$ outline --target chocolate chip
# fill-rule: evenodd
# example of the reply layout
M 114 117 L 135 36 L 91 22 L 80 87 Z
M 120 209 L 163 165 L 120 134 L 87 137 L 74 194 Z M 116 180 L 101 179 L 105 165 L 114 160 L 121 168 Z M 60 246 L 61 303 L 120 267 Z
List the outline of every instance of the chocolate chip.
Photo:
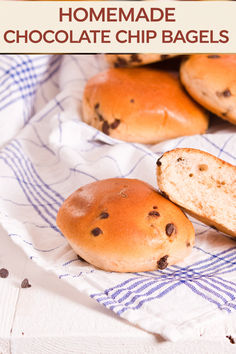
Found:
M 94 107 L 95 110 L 98 118 L 99 118 L 100 121 L 104 121 L 104 119 L 102 115 L 102 114 L 99 113 L 98 110 L 100 106 L 99 102 L 98 104 L 97 102 Z
M 221 112 L 222 116 L 227 117 L 227 112 L 222 112 L 222 114 Z
M 100 215 L 100 219 L 107 219 L 109 216 L 110 215 L 106 212 L 102 212 Z
M 235 341 L 231 335 L 225 337 L 228 338 L 231 344 L 235 344 Z
M 9 274 L 8 270 L 4 268 L 1 268 L 0 271 L 0 278 L 7 278 Z
M 160 191 L 162 196 L 167 199 L 169 200 L 169 196 L 167 195 L 168 194 L 163 191 Z
M 190 247 L 191 243 L 190 245 L 190 242 L 187 242 L 186 245 L 188 247 Z
M 213 225 L 210 225 L 211 228 L 217 231 L 219 230 Z
M 198 170 L 202 172 L 203 171 L 207 171 L 208 169 L 208 165 L 204 164 L 201 164 L 197 167 L 200 169 Z
M 180 156 L 177 160 L 177 162 L 183 161 L 185 160 L 181 157 Z
M 134 103 L 134 99 L 130 99 L 130 102 L 133 103 Z
M 157 209 L 157 206 L 153 206 L 153 209 Z
M 224 90 L 222 94 L 223 94 L 224 97 L 230 97 L 232 95 L 230 90 L 229 89 L 225 89 L 227 90 Z
M 168 265 L 167 261 L 168 255 L 167 255 L 163 257 L 157 262 L 158 269 L 162 269 L 161 270 L 165 269 Z
M 160 161 L 163 156 L 163 154 L 156 162 L 157 167 L 158 166 L 161 166 L 162 165 L 161 161 Z
M 120 119 L 115 119 L 115 120 L 110 126 L 111 129 L 115 129 L 119 126 L 120 122 Z
M 102 130 L 104 134 L 109 135 L 109 127 L 110 129 L 109 123 L 105 120 L 102 125 Z
M 118 56 L 116 62 L 115 61 L 114 65 L 116 68 L 121 67 L 125 67 L 127 66 L 127 62 L 126 59 L 122 58 Z
M 77 256 L 78 260 L 84 262 L 86 262 L 83 258 L 78 255 Z
M 220 58 L 220 55 L 208 55 L 207 57 L 211 59 Z
M 29 282 L 27 278 L 26 278 L 22 281 L 21 286 L 21 288 L 27 288 L 31 287 L 31 283 L 30 285 Z
M 165 230 L 167 235 L 167 236 L 171 236 L 175 231 L 176 233 L 176 229 L 174 224 L 172 223 L 168 223 L 166 226 Z
M 102 115 L 98 112 L 97 111 L 97 115 L 99 119 L 99 121 L 104 121 L 104 119 Z
M 148 215 L 150 216 L 159 217 L 160 216 L 159 212 L 155 211 L 150 211 Z
M 133 62 L 142 62 L 142 61 L 138 55 L 139 54 L 133 53 L 135 54 L 131 54 L 130 61 Z
M 93 236 L 100 236 L 98 235 L 103 234 L 102 230 L 98 227 L 96 228 L 94 228 L 91 232 Z
M 230 97 L 232 95 L 230 90 L 228 89 L 226 89 L 222 92 L 217 91 L 216 94 L 218 97 L 222 97 L 222 96 L 226 98 Z
M 168 58 L 170 56 L 168 55 L 161 54 L 163 55 L 160 56 L 161 60 L 164 60 Z

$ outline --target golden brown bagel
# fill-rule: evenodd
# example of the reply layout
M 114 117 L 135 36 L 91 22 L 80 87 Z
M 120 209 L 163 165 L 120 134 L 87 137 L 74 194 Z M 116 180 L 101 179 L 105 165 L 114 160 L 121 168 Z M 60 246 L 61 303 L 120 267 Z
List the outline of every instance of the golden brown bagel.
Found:
M 96 75 L 88 81 L 84 91 L 83 102 L 83 120 L 87 123 L 115 138 L 131 142 L 136 142 L 148 144 L 153 144 L 161 141 L 186 135 L 191 135 L 204 133 L 208 125 L 208 118 L 206 114 L 184 91 L 176 75 L 163 71 L 145 68 L 116 68 L 107 70 Z
M 159 194 L 149 185 L 139 180 L 117 178 L 113 178 L 92 183 L 84 186 L 73 193 L 62 205 L 57 215 L 57 224 L 76 253 L 88 262 L 100 268 L 108 271 L 127 272 L 148 271 L 167 268 L 167 266 L 183 260 L 191 251 L 194 241 L 194 229 L 191 223 L 179 208 Z

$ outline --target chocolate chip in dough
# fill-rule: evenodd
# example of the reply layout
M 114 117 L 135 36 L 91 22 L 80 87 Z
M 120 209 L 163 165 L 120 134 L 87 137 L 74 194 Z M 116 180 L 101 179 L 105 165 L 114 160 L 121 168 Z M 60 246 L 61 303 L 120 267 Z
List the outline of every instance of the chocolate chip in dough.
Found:
M 159 212 L 155 211 L 150 211 L 148 215 L 154 217 L 159 217 L 160 216 Z
M 225 337 L 228 338 L 231 344 L 235 344 L 235 341 L 231 335 Z
M 130 99 L 130 103 L 134 103 L 134 99 Z
M 223 94 L 224 97 L 230 97 L 232 95 L 230 90 L 229 89 L 225 89 L 227 90 L 224 90 L 222 94 Z
M 174 224 L 172 223 L 168 223 L 166 226 L 165 230 L 167 235 L 167 236 L 171 236 L 172 234 L 176 232 L 176 229 Z
M 21 286 L 21 288 L 27 288 L 31 287 L 31 283 L 30 285 L 29 282 L 27 278 L 26 278 L 22 281 Z
M 100 236 L 98 235 L 103 234 L 102 230 L 98 227 L 96 228 L 94 228 L 91 232 L 93 236 Z
M 78 255 L 77 256 L 78 260 L 84 262 L 86 262 L 83 258 Z
M 187 242 L 186 245 L 188 247 L 190 247 L 191 243 L 190 245 L 190 242 Z
M 203 172 L 201 171 L 207 171 L 208 169 L 208 165 L 204 164 L 200 164 L 199 167 L 199 171 Z
M 99 119 L 99 121 L 102 121 L 100 122 L 104 121 L 104 119 L 102 115 L 98 112 L 97 111 L 97 115 Z
M 133 62 L 142 62 L 142 61 L 138 55 L 139 54 L 133 53 L 135 54 L 131 54 L 130 61 Z
M 0 271 L 0 278 L 7 278 L 9 274 L 8 270 L 4 268 L 1 268 Z
M 122 58 L 118 56 L 115 63 L 114 64 L 115 67 L 117 68 L 121 67 L 125 67 L 127 66 L 127 62 L 126 59 Z
M 119 126 L 120 122 L 120 119 L 115 119 L 115 120 L 110 126 L 111 129 L 115 129 Z
M 213 225 L 210 225 L 211 228 L 217 231 L 219 230 Z
M 218 97 L 222 97 L 222 96 L 226 98 L 230 97 L 232 95 L 230 90 L 228 89 L 226 89 L 222 92 L 217 91 L 216 94 Z
M 99 102 L 98 104 L 97 102 L 94 107 L 96 113 L 98 118 L 99 118 L 100 121 L 104 121 L 104 119 L 101 113 L 100 114 L 98 110 L 100 106 Z
M 159 166 L 161 166 L 162 165 L 161 161 L 160 161 L 163 155 L 159 158 L 158 159 L 156 162 L 156 165 Z
M 207 58 L 213 59 L 218 58 L 220 58 L 220 55 L 208 55 Z
M 102 130 L 104 134 L 109 135 L 109 129 L 110 127 L 108 122 L 106 121 L 104 121 L 102 125 Z
M 157 206 L 153 206 L 153 209 L 157 209 Z
M 160 191 L 162 196 L 167 199 L 169 200 L 169 197 L 167 193 L 163 191 Z
M 106 212 L 102 212 L 100 215 L 100 219 L 107 219 L 109 216 L 110 215 Z
M 167 255 L 163 257 L 157 262 L 158 269 L 162 269 L 161 270 L 165 269 L 168 265 L 167 261 L 168 255 Z
M 185 160 L 181 157 L 180 156 L 177 160 L 177 162 L 180 162 Z

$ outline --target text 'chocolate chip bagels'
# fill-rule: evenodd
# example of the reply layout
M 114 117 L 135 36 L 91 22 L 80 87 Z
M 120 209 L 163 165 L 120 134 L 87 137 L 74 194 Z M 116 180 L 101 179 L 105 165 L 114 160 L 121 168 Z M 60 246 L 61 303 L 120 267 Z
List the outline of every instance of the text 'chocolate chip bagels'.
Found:
M 236 167 L 214 156 L 200 150 L 185 148 L 180 148 L 165 153 L 157 162 L 157 177 L 159 188 L 168 196 L 170 200 L 182 207 L 197 218 L 205 223 L 218 229 L 232 236 L 236 237 Z
M 199 103 L 210 111 L 224 119 L 236 124 L 236 55 L 226 55 L 228 54 L 220 55 L 212 54 L 210 55 L 193 55 L 183 62 L 181 66 L 180 73 L 181 80 L 189 94 Z
M 208 125 L 208 119 L 205 111 L 189 98 L 183 89 L 176 75 L 168 72 L 140 67 L 141 68 L 115 68 L 107 70 L 98 74 L 89 80 L 84 90 L 83 103 L 83 120 L 94 127 L 115 138 L 131 142 L 137 142 L 147 144 L 153 144 L 168 139 L 186 135 L 191 135 L 204 133 Z
M 169 265 L 179 262 L 191 252 L 193 246 L 195 233 L 192 224 L 178 207 L 160 195 L 149 185 L 139 180 L 131 179 L 113 178 L 92 183 L 84 186 L 73 193 L 63 204 L 58 212 L 57 223 L 63 233 L 76 253 L 88 262 L 100 268 L 108 271 L 125 272 L 149 271 L 165 268 Z

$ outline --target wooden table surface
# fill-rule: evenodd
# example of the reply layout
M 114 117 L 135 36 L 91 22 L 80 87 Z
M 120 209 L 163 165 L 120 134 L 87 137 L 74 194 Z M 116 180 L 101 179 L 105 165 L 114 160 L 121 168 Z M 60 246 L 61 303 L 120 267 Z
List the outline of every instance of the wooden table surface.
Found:
M 0 229 L 1 246 L 0 251 L 0 268 L 6 268 L 10 271 L 8 277 L 0 280 L 0 354 L 12 353 L 16 354 L 79 353 L 113 353 L 133 353 L 172 353 L 176 354 L 211 353 L 236 353 L 236 344 L 231 344 L 220 325 L 209 328 L 208 332 L 191 340 L 174 343 L 165 341 L 157 335 L 146 332 L 117 317 L 113 313 L 78 291 L 69 284 L 59 279 L 54 274 L 47 272 L 35 264 L 32 260 L 28 259 L 21 249 L 12 242 L 2 229 Z M 32 287 L 23 289 L 19 286 L 24 278 L 28 278 Z

